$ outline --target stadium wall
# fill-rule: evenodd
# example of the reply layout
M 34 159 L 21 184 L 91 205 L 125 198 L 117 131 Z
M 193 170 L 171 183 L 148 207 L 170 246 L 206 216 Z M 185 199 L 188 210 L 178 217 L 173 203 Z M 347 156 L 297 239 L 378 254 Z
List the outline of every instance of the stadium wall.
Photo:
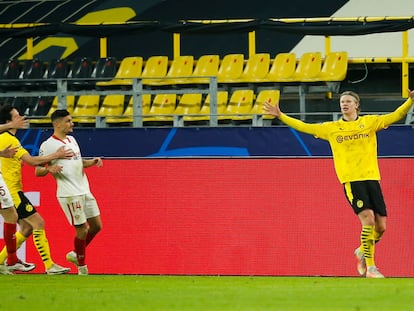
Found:
M 270 128 L 178 129 L 165 128 L 143 129 L 76 129 L 76 135 L 86 156 L 107 156 L 104 167 L 87 169 L 91 187 L 101 207 L 104 229 L 88 249 L 88 262 L 91 273 L 119 274 L 274 275 L 321 275 L 356 276 L 353 251 L 359 242 L 359 223 L 345 199 L 342 188 L 335 175 L 327 144 L 307 135 L 302 135 L 283 127 Z M 412 141 L 413 128 L 404 126 L 393 126 L 379 133 L 380 156 L 392 156 L 379 159 L 383 178 L 382 185 L 389 212 L 388 230 L 386 235 L 377 248 L 377 263 L 386 276 L 414 277 L 414 265 L 411 259 L 414 229 L 409 223 L 414 215 L 414 200 L 411 181 L 414 177 L 411 168 L 414 163 L 412 147 L 407 142 Z M 24 166 L 24 191 L 40 195 L 39 211 L 44 217 L 54 260 L 61 264 L 65 264 L 65 255 L 72 247 L 73 231 L 64 218 L 55 198 L 55 184 L 51 176 L 36 178 L 32 167 Z M 25 146 L 34 152 L 42 140 L 50 135 L 50 130 L 23 130 L 19 135 Z M 43 273 L 42 264 L 30 239 L 24 254 L 27 260 L 37 262 L 35 273 Z
M 341 185 L 336 180 L 331 159 L 310 157 L 292 159 L 258 158 L 160 159 L 113 159 L 105 161 L 105 167 L 88 169 L 92 190 L 100 204 L 104 226 L 103 231 L 88 248 L 87 261 L 91 273 L 118 274 L 225 275 L 291 275 L 356 276 L 353 251 L 359 243 L 359 223 L 345 199 Z M 414 231 L 411 221 L 414 216 L 414 199 L 411 185 L 413 159 L 380 159 L 383 178 L 382 186 L 389 210 L 388 231 L 376 248 L 377 264 L 385 275 L 399 277 L 414 277 L 414 269 L 412 248 Z M 65 263 L 65 255 L 72 247 L 73 231 L 66 222 L 55 198 L 55 185 L 51 176 L 36 179 L 32 168 L 24 166 L 26 191 L 40 192 L 40 212 L 44 217 L 54 260 L 61 264 Z M 31 240 L 27 247 L 27 259 L 35 262 L 39 267 L 34 272 L 43 273 L 42 265 Z

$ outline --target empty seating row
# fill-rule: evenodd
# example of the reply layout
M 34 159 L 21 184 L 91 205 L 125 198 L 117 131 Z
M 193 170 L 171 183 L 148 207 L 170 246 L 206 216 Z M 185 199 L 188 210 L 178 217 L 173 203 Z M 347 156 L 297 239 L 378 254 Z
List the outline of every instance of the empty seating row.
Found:
M 160 94 L 154 95 L 144 94 L 142 97 L 142 114 L 143 122 L 172 122 L 179 119 L 184 122 L 188 122 L 209 121 L 211 117 L 211 100 L 210 95 L 204 96 L 201 94 L 188 93 L 183 95 L 171 94 Z M 96 117 L 100 117 L 105 118 L 106 124 L 111 124 L 132 123 L 133 119 L 134 96 L 128 99 L 122 94 L 110 94 L 101 98 L 99 95 L 82 95 L 77 98 L 73 96 L 67 96 L 66 101 L 67 109 L 71 112 L 74 122 L 85 125 L 95 125 Z M 217 116 L 218 120 L 246 121 L 251 120 L 257 116 L 261 116 L 264 119 L 273 119 L 273 117 L 268 115 L 263 115 L 263 104 L 265 101 L 275 103 L 279 102 L 280 94 L 279 90 L 261 90 L 256 95 L 252 89 L 236 90 L 230 94 L 226 91 L 219 91 L 217 94 Z M 31 123 L 40 125 L 50 124 L 50 114 L 58 108 L 58 99 L 56 96 L 50 104 L 47 113 L 43 107 L 44 116 L 40 116 L 36 111 L 40 106 L 32 110 L 31 119 Z
M 328 54 L 323 61 L 321 52 L 309 52 L 303 54 L 298 62 L 294 53 L 278 53 L 272 61 L 269 53 L 260 53 L 253 55 L 245 61 L 243 54 L 227 54 L 221 61 L 218 55 L 203 55 L 196 62 L 193 56 L 180 56 L 173 59 L 170 64 L 167 56 L 151 56 L 145 62 L 141 56 L 123 58 L 118 68 L 115 58 L 111 57 L 99 59 L 94 63 L 88 58 L 79 58 L 69 65 L 66 60 L 53 60 L 45 64 L 38 59 L 21 61 L 11 59 L 6 62 L 0 62 L 0 91 L 4 91 L 18 88 L 26 90 L 37 89 L 46 86 L 56 89 L 56 83 L 53 79 L 63 79 L 68 78 L 68 85 L 69 89 L 121 87 L 131 86 L 133 78 L 143 78 L 143 85 L 152 86 L 196 84 L 208 84 L 211 76 L 217 77 L 218 83 L 252 83 L 285 82 L 341 81 L 346 77 L 348 61 L 347 52 L 333 52 Z
M 144 68 L 142 57 L 132 57 L 124 58 L 113 80 L 97 83 L 98 87 L 106 87 L 124 85 L 132 85 L 132 78 L 143 78 L 143 85 L 157 86 L 166 85 L 201 84 L 209 83 L 209 76 L 217 76 L 218 83 L 255 83 L 278 82 L 305 82 L 328 81 L 341 81 L 346 77 L 348 62 L 347 52 L 330 52 L 323 60 L 321 52 L 309 52 L 303 54 L 297 63 L 296 53 L 278 53 L 272 61 L 269 53 L 260 53 L 253 55 L 245 61 L 243 54 L 226 54 L 221 61 L 218 55 L 202 55 L 196 63 L 193 56 L 180 56 L 172 60 L 169 66 L 167 56 L 153 56 L 148 59 Z
M 82 88 L 89 87 L 95 88 L 96 80 L 107 78 L 109 80 L 113 78 L 117 69 L 117 60 L 113 57 L 102 58 L 94 61 L 89 58 L 85 57 L 76 59 L 72 62 L 63 59 L 44 62 L 38 59 L 20 61 L 16 59 L 12 59 L 0 61 L 0 91 L 15 90 L 20 89 L 24 91 L 37 90 L 43 87 L 52 90 L 56 90 L 56 79 L 68 79 L 69 86 L 77 86 Z

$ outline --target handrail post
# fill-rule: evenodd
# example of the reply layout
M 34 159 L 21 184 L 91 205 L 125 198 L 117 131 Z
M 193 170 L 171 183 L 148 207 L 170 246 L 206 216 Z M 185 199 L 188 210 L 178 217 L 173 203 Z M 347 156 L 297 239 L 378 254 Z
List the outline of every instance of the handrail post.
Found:
M 133 78 L 133 82 L 132 86 L 133 92 L 133 127 L 142 127 L 143 125 L 143 107 L 142 102 L 143 88 L 142 79 Z
M 209 84 L 210 104 L 210 126 L 217 126 L 218 124 L 218 120 L 217 116 L 218 110 L 218 92 L 217 77 L 215 76 L 211 76 L 210 79 Z
M 58 104 L 57 109 L 67 109 L 67 80 L 57 79 L 57 83 L 56 84 L 57 88 L 57 92 Z

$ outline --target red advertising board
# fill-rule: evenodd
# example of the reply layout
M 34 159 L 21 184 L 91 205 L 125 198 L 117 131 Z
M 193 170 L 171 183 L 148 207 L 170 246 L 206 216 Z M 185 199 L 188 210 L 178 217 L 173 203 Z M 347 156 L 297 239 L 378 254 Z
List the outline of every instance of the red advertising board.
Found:
M 228 159 L 113 159 L 104 161 L 104 168 L 87 168 L 91 187 L 101 208 L 104 229 L 87 249 L 87 260 L 90 273 L 123 274 L 236 275 L 300 275 L 357 276 L 353 252 L 359 243 L 360 224 L 344 197 L 342 186 L 337 181 L 331 159 L 302 158 L 298 159 L 252 158 Z M 388 229 L 383 239 L 376 247 L 377 265 L 386 276 L 414 276 L 413 252 L 414 238 L 414 190 L 412 184 L 414 159 L 381 159 L 382 185 L 389 212 Z M 24 166 L 25 191 L 40 192 L 40 206 L 38 210 L 45 219 L 47 232 L 54 261 L 65 265 L 65 254 L 71 249 L 73 242 L 73 230 L 67 223 L 55 199 L 55 182 L 51 176 L 36 178 L 32 167 Z M 26 259 L 38 265 L 34 273 L 44 273 L 43 266 L 31 240 L 26 245 Z

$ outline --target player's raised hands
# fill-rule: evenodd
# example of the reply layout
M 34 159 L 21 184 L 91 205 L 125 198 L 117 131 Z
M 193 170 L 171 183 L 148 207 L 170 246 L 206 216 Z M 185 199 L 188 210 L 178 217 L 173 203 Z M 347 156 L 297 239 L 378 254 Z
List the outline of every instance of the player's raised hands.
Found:
M 278 104 L 272 105 L 271 103 L 267 102 L 265 102 L 263 108 L 264 112 L 267 114 L 273 115 L 277 117 L 279 117 L 281 113 L 281 111 Z
M 29 127 L 29 122 L 24 116 L 21 116 L 17 117 L 13 120 L 8 123 L 9 127 L 15 129 L 24 129 Z
M 408 94 L 412 101 L 413 100 L 414 102 L 414 90 L 412 90 L 408 89 Z

